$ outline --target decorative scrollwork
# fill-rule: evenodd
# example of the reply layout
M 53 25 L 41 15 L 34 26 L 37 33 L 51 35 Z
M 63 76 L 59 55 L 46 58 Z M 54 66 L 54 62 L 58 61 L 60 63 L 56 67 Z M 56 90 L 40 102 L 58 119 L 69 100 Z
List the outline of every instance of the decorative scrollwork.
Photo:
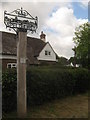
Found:
M 19 16 L 25 16 L 25 18 L 28 14 L 29 15 L 27 11 L 23 10 L 21 6 L 21 9 L 14 10 L 14 11 L 10 13 L 15 13 Z
M 20 30 L 25 31 L 29 30 L 27 31 L 31 31 L 31 33 L 34 32 L 36 32 L 36 30 L 38 26 L 38 20 L 37 15 L 34 19 L 25 9 L 24 11 L 21 7 L 21 9 L 14 10 L 13 12 L 9 13 L 6 12 L 8 11 L 4 11 L 4 22 L 7 28 L 8 27 L 14 29 L 14 31 L 18 32 Z

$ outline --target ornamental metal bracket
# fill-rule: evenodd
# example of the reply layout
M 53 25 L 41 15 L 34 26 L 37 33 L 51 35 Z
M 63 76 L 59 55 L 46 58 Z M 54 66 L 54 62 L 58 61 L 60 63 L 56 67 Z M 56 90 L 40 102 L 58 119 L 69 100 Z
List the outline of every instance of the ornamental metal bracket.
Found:
M 4 22 L 6 26 L 6 28 L 12 28 L 17 34 L 19 30 L 20 31 L 26 31 L 24 32 L 30 31 L 31 33 L 36 32 L 36 30 L 38 27 L 38 20 L 37 15 L 35 18 L 30 15 L 26 10 L 23 10 L 22 6 L 21 9 L 17 9 L 10 13 L 9 13 L 6 11 L 4 11 Z

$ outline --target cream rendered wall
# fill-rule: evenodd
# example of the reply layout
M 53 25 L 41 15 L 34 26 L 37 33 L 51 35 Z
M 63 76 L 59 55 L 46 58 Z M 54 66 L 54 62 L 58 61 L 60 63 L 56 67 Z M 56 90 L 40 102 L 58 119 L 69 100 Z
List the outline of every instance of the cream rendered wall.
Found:
M 55 52 L 54 52 L 48 42 L 46 45 L 40 53 L 38 58 L 37 56 L 38 61 L 39 60 L 43 60 L 50 61 L 58 61 L 56 60 L 56 56 Z M 50 51 L 51 53 L 51 55 L 45 55 L 45 51 Z

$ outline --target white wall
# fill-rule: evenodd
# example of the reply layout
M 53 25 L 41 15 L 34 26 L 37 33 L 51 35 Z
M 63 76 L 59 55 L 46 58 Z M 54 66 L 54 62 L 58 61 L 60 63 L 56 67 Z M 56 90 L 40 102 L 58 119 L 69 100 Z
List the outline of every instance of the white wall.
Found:
M 56 56 L 55 52 L 54 52 L 48 42 L 46 45 L 40 53 L 38 58 L 37 56 L 38 61 L 39 60 L 43 60 L 52 61 L 58 61 L 56 60 Z M 45 55 L 45 51 L 50 51 L 51 53 L 51 55 Z

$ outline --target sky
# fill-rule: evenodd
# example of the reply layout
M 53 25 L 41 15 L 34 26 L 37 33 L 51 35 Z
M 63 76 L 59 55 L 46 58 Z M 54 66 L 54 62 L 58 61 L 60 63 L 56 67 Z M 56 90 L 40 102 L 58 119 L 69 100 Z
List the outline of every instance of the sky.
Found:
M 23 7 L 23 9 L 27 10 L 33 17 L 38 16 L 38 28 L 36 33 L 32 34 L 28 34 L 28 36 L 36 37 L 39 38 L 40 36 L 41 31 L 43 31 L 46 35 L 46 42 L 49 42 L 52 46 L 55 51 L 58 55 L 58 56 L 63 57 L 61 56 L 68 58 L 73 57 L 74 53 L 73 53 L 72 49 L 75 45 L 73 41 L 74 34 L 75 30 L 75 28 L 84 23 L 88 21 L 88 0 L 73 1 L 71 0 L 63 0 L 63 2 L 60 1 L 62 0 L 49 0 L 51 1 L 44 0 L 46 1 L 38 0 L 33 0 L 33 2 L 29 0 L 17 0 L 14 2 L 11 1 L 13 0 L 2 0 L 4 1 L 0 0 L 0 11 L 3 11 L 1 12 L 0 13 L 0 31 L 14 32 L 12 31 L 14 30 L 9 31 L 11 30 L 6 29 L 4 24 L 3 21 L 4 16 L 3 15 L 4 10 L 11 12 L 16 9 Z

